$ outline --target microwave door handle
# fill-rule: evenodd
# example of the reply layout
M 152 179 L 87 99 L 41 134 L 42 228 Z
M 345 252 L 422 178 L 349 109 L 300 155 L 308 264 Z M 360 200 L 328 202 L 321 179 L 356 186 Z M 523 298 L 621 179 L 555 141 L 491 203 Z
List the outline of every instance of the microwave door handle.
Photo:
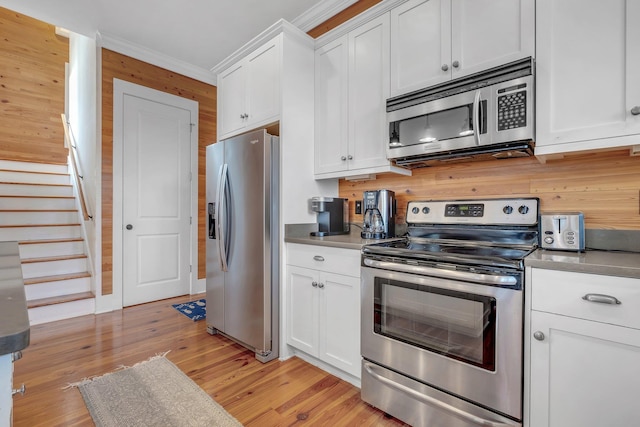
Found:
M 481 125 L 480 120 L 481 107 L 480 102 L 481 92 L 479 89 L 475 94 L 473 105 L 474 137 L 476 143 L 476 147 L 480 145 L 480 129 Z

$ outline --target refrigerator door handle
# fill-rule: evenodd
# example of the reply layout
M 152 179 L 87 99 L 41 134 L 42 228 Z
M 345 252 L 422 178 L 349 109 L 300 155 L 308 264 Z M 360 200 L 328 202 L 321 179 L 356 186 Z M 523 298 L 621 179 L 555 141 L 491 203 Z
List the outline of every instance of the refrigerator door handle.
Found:
M 217 211 L 216 216 L 218 219 L 218 247 L 220 255 L 220 262 L 222 271 L 228 271 L 226 247 L 226 238 L 227 236 L 223 228 L 226 228 L 227 217 L 226 216 L 226 208 L 225 204 L 226 200 L 227 176 L 227 170 L 228 166 L 226 163 L 220 166 L 218 181 L 218 187 L 217 192 L 218 200 L 216 204 L 216 209 Z

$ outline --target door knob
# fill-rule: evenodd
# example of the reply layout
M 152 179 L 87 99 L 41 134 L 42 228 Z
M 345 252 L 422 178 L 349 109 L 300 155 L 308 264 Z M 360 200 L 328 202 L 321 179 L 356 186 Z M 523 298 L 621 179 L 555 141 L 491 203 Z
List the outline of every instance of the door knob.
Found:
M 441 67 L 441 68 L 443 71 L 447 71 L 449 67 L 448 66 L 447 64 L 443 64 Z
M 312 282 L 312 287 L 318 287 L 318 283 L 315 281 Z
M 453 61 L 452 65 L 454 68 L 458 68 L 459 66 L 459 61 L 455 60 L 457 61 Z
M 631 110 L 631 114 L 634 115 L 640 115 L 640 106 L 634 106 Z
M 132 230 L 133 228 L 132 224 L 127 224 L 126 227 L 127 230 Z
M 535 331 L 533 335 L 534 338 L 539 341 L 543 341 L 545 338 L 545 337 L 544 333 L 540 331 Z
M 324 288 L 325 285 L 322 283 L 318 283 L 318 287 L 321 289 Z

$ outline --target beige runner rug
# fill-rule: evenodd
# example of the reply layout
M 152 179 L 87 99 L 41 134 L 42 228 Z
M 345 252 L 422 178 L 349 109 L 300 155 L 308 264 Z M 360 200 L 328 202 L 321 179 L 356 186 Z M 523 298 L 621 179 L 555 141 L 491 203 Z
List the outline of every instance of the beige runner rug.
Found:
M 217 403 L 193 381 L 171 362 L 163 356 L 156 356 L 147 361 L 139 363 L 132 367 L 124 369 L 95 378 L 89 379 L 72 385 L 78 388 L 97 427 L 169 426 L 182 427 L 239 427 L 243 426 Z

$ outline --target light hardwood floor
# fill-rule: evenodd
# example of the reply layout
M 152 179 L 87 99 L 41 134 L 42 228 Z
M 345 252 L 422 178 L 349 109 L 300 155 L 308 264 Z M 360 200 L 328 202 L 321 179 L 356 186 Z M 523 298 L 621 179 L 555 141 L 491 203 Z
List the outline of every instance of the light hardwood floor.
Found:
M 195 296 L 186 296 L 127 308 L 114 312 L 77 318 L 33 326 L 31 330 L 31 344 L 23 352 L 23 358 L 15 363 L 14 387 L 26 383 L 27 394 L 14 396 L 14 426 L 92 426 L 91 418 L 77 389 L 64 387 L 85 378 L 104 374 L 124 366 L 129 366 L 157 354 L 169 351 L 167 357 L 244 425 L 259 427 L 300 425 L 319 426 L 400 426 L 404 424 L 359 400 L 359 389 L 295 357 L 283 362 L 276 360 L 263 365 L 254 359 L 254 354 L 224 337 L 207 335 L 205 321 L 193 322 L 172 308 L 171 304 L 194 300 Z

